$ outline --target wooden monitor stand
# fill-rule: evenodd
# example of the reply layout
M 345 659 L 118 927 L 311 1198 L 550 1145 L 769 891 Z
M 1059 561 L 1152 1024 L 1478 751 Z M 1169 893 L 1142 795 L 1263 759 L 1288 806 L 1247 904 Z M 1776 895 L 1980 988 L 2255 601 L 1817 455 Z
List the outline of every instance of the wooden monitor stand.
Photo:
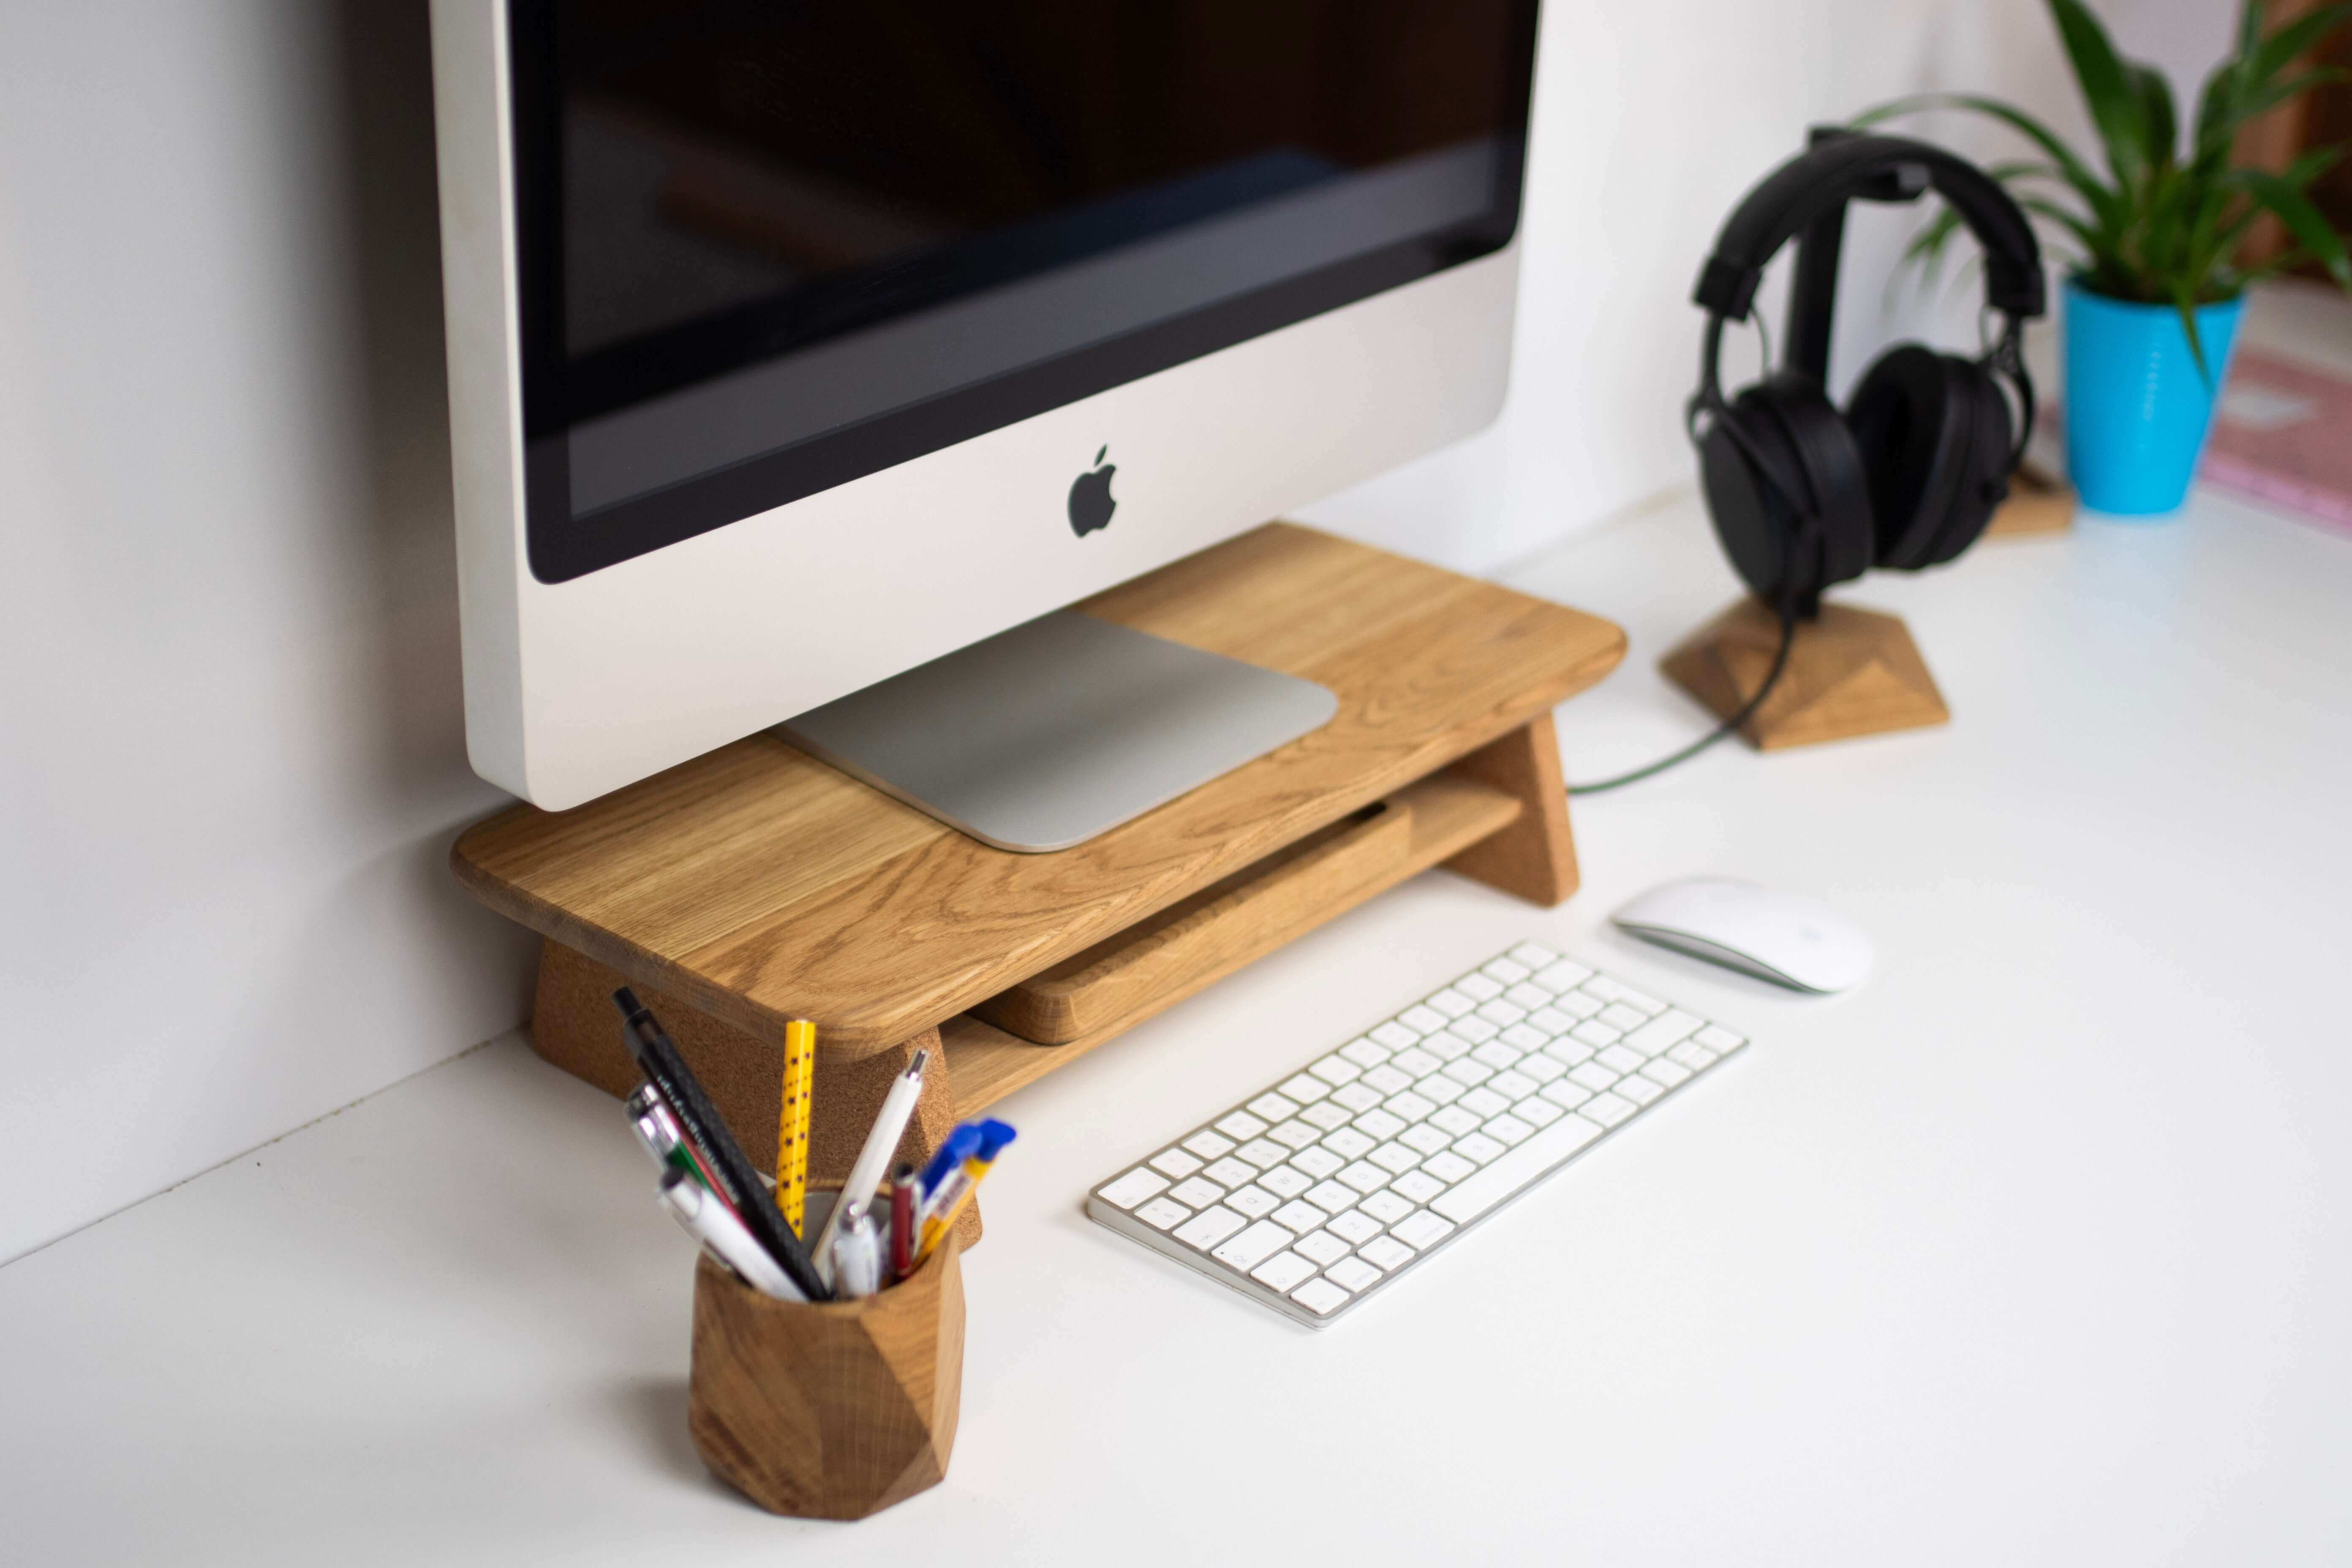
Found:
M 541 1056 L 618 1096 L 637 1082 L 608 995 L 625 981 L 659 1014 L 752 1159 L 772 1168 L 784 1023 L 809 1017 L 820 1031 L 810 1159 L 813 1185 L 843 1180 L 889 1080 L 920 1046 L 939 1054 L 901 1157 L 924 1158 L 952 1125 L 1276 947 L 1423 869 L 1439 864 L 1547 907 L 1571 894 L 1578 880 L 1550 710 L 1614 668 L 1626 644 L 1614 625 L 1565 607 L 1289 524 L 1276 522 L 1084 602 L 1087 614 L 1322 683 L 1339 697 L 1339 714 L 1324 728 L 1070 850 L 1028 856 L 987 847 L 766 735 L 749 738 L 562 815 L 520 805 L 465 832 L 451 853 L 457 878 L 478 899 L 545 936 L 531 1037 Z

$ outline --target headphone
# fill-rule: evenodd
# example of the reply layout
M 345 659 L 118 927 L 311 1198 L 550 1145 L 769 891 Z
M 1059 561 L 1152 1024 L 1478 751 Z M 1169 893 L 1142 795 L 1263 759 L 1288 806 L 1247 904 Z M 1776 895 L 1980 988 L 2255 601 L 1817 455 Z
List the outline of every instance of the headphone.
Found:
M 1725 223 L 1696 288 L 1695 300 L 1707 311 L 1700 386 L 1687 406 L 1688 428 L 1700 454 L 1705 497 L 1718 536 L 1738 576 L 1786 621 L 1816 616 L 1824 588 L 1857 578 L 1874 565 L 1913 571 L 1953 560 L 1980 535 L 2007 491 L 2035 417 L 2034 388 L 2021 359 L 2022 322 L 2045 311 L 2045 284 L 2037 239 L 2024 214 L 1997 182 L 1963 158 L 1917 141 L 1818 129 L 1807 152 L 1781 165 L 1751 192 Z M 1851 201 L 1910 202 L 1932 187 L 1983 246 L 1986 304 L 2006 322 L 1993 347 L 1974 360 L 1908 343 L 1888 350 L 1864 374 L 1843 414 L 1826 395 L 1828 353 L 1845 213 Z M 1766 266 L 1792 237 L 1799 240 L 1784 365 L 1727 399 L 1719 381 L 1719 354 L 1725 322 L 1748 320 Z M 2002 381 L 2015 389 L 2020 414 L 2013 422 Z

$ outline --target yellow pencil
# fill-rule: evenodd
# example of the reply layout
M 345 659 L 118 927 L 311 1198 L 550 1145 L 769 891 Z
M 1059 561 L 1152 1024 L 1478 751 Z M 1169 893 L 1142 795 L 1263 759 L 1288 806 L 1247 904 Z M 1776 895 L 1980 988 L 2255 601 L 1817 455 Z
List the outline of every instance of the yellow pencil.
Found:
M 815 1052 L 815 1029 L 813 1023 L 795 1019 L 785 1026 L 785 1051 L 778 1140 L 775 1199 L 788 1225 L 798 1235 L 803 1226 L 810 1116 Z

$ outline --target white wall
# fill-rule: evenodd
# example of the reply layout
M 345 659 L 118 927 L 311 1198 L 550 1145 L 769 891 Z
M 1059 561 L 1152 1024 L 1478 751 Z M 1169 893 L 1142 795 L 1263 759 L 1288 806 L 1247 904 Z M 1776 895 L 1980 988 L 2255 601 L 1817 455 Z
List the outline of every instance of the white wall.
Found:
M 0 1058 L 0 1258 L 32 1247 L 508 1027 L 524 1016 L 530 943 L 457 892 L 443 865 L 453 831 L 501 801 L 465 767 L 457 667 L 424 0 L 0 0 L 0 535 L 9 570 L 0 626 L 0 960 L 9 1013 Z M 1318 510 L 1362 534 L 1471 569 L 1518 555 L 1687 477 L 1677 422 L 1696 346 L 1690 279 L 1721 213 L 1815 121 L 1907 89 L 1965 82 L 2054 98 L 2059 79 L 2035 0 L 1553 0 L 1545 35 L 1517 391 L 1498 431 Z M 1841 356 L 1896 326 L 1870 288 L 1849 293 Z M 1880 226 L 1854 247 L 1884 253 L 1901 230 Z

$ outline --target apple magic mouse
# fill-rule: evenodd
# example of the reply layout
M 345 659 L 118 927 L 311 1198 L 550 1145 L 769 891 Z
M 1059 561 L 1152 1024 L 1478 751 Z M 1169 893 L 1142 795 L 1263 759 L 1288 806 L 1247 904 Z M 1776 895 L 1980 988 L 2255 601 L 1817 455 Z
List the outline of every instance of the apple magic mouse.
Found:
M 1849 989 L 1865 978 L 1874 961 L 1871 942 L 1856 927 L 1819 900 L 1727 879 L 1697 878 L 1665 884 L 1635 898 L 1612 916 L 1617 927 L 1644 940 L 1800 990 L 1825 994 Z

